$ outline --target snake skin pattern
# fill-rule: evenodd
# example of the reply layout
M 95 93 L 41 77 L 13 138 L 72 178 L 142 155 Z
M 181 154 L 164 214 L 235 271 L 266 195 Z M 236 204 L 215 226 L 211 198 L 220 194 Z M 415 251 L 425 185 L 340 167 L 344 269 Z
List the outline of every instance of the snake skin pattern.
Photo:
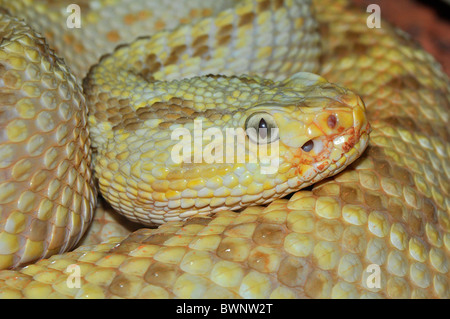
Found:
M 0 268 L 9 268 L 55 254 L 21 269 L 0 271 L 0 298 L 111 298 L 449 298 L 450 219 L 449 212 L 450 147 L 448 141 L 449 80 L 434 59 L 399 31 L 382 22 L 382 28 L 368 29 L 366 16 L 343 1 L 245 1 L 241 3 L 214 1 L 213 7 L 200 7 L 207 3 L 188 1 L 185 9 L 174 8 L 172 2 L 124 1 L 98 7 L 80 1 L 84 26 L 74 32 L 68 32 L 61 14 L 69 3 L 35 2 L 25 1 L 0 1 L 8 14 L 21 17 L 44 36 L 57 53 L 48 50 L 43 39 L 24 23 L 2 13 L 0 28 L 2 43 L 0 54 L 2 143 L 0 147 L 0 168 L 4 169 L 0 186 Z M 363 97 L 372 129 L 368 149 L 360 158 L 341 173 L 316 184 L 309 190 L 298 191 L 288 199 L 277 199 L 266 207 L 254 206 L 237 213 L 229 210 L 167 222 L 156 229 L 142 228 L 125 237 L 112 237 L 98 245 L 88 237 L 86 244 L 69 253 L 59 254 L 75 245 L 87 228 L 96 206 L 96 192 L 92 177 L 90 147 L 86 124 L 104 120 L 95 112 L 87 117 L 85 103 L 101 107 L 98 85 L 108 88 L 101 80 L 115 75 L 95 72 L 126 50 L 138 52 L 141 44 L 156 50 L 131 62 L 148 82 L 219 70 L 256 73 L 275 80 L 287 78 L 298 71 L 315 72 L 331 82 L 350 89 Z M 214 64 L 233 54 L 215 48 L 243 48 L 250 46 L 250 65 Z M 154 31 L 167 30 L 116 49 L 113 54 L 102 58 L 83 83 L 87 97 L 81 94 L 81 81 L 102 54 L 112 52 L 117 44 L 148 33 L 150 25 Z M 167 38 L 172 46 L 179 45 L 181 33 L 190 59 L 168 49 Z M 96 132 L 93 128 L 92 144 L 98 148 L 102 137 L 108 139 L 107 128 Z M 68 284 L 72 278 L 71 265 L 78 267 L 81 282 L 78 288 Z M 209 19 L 215 16 L 219 27 L 200 37 Z M 250 27 L 267 37 L 252 37 L 240 42 Z M 374 286 L 371 278 L 373 266 L 379 270 L 380 282 Z M 286 64 L 269 64 L 270 59 L 278 59 Z M 92 229 L 110 233 L 98 224 Z M 287 27 L 290 31 L 287 38 L 280 36 Z M 95 170 L 102 158 L 94 158 Z M 197 41 L 185 34 L 199 35 Z M 175 27 L 189 21 L 189 27 Z M 292 50 L 276 50 L 286 45 Z M 57 55 L 64 57 L 70 70 Z

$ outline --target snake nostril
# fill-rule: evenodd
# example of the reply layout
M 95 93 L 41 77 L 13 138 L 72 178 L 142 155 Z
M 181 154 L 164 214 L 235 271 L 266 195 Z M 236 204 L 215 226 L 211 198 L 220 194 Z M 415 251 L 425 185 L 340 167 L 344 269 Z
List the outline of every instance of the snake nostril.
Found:
M 327 123 L 329 127 L 329 128 L 334 129 L 336 125 L 337 121 L 337 120 L 336 116 L 332 114 L 331 116 L 330 114 L 327 120 Z
M 302 146 L 302 150 L 306 152 L 310 152 L 313 148 L 314 146 L 314 142 L 311 140 L 308 141 Z

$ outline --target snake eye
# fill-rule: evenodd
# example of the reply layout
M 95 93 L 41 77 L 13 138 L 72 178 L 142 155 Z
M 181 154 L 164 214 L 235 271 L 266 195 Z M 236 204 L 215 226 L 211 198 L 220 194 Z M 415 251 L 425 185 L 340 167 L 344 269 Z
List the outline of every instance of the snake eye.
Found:
M 245 129 L 247 134 L 252 141 L 258 144 L 268 144 L 278 139 L 278 128 L 275 121 L 271 115 L 267 113 L 263 112 L 258 112 L 249 116 L 246 121 L 245 125 Z
M 261 119 L 259 123 L 258 129 L 259 135 L 261 138 L 266 138 L 267 136 L 267 124 L 263 117 Z

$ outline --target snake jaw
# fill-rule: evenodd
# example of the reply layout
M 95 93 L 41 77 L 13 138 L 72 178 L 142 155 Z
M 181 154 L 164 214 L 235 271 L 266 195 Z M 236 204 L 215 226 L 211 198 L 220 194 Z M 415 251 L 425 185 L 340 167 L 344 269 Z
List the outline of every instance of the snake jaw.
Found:
M 367 146 L 370 128 L 365 111 L 365 106 L 360 97 L 353 93 L 348 91 L 343 95 L 339 96 L 330 101 L 323 111 L 316 115 L 307 127 L 305 136 L 302 136 L 304 143 L 299 147 L 292 148 L 294 156 L 293 164 L 298 180 L 299 188 L 308 186 L 324 178 L 337 174 L 354 161 L 361 155 Z

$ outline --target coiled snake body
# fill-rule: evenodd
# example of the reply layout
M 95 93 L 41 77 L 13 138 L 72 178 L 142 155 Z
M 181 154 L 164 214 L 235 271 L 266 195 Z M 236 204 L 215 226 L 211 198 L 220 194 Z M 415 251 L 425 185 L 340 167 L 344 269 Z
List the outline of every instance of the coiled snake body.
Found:
M 382 28 L 368 29 L 365 16 L 343 1 L 318 2 L 278 0 L 187 2 L 179 7 L 168 1 L 81 2 L 82 28 L 67 29 L 63 13 L 69 4 L 25 1 L 2 1 L 0 60 L 1 91 L 0 198 L 0 267 L 4 269 L 30 264 L 18 270 L 0 270 L 0 297 L 153 298 L 360 298 L 448 298 L 450 249 L 448 132 L 449 81 L 436 62 L 403 34 L 384 23 Z M 169 133 L 181 127 L 194 134 L 194 120 L 202 120 L 203 129 L 251 128 L 278 127 L 275 139 L 279 146 L 277 173 L 261 174 L 263 164 L 234 161 L 219 163 L 175 163 L 168 150 L 175 145 Z M 165 223 L 155 229 L 143 228 L 125 237 L 112 237 L 100 244 L 84 245 L 69 253 L 62 253 L 75 246 L 91 222 L 97 195 L 93 170 L 102 196 L 118 211 L 129 218 L 147 225 Z M 55 55 L 36 32 L 14 16 L 22 18 L 45 37 L 57 51 Z M 69 285 L 73 268 L 79 269 L 80 285 Z M 369 128 L 365 111 L 372 127 L 368 149 L 361 155 L 367 145 Z M 114 47 L 139 35 L 148 35 L 125 45 Z M 249 145 L 243 148 L 244 159 L 249 159 Z M 297 190 L 323 179 L 309 190 Z M 363 97 L 367 110 L 358 96 L 342 86 L 347 87 Z M 336 86 L 318 76 L 302 71 L 318 73 Z M 278 199 L 294 191 L 290 199 Z M 238 213 L 232 211 L 249 206 Z

